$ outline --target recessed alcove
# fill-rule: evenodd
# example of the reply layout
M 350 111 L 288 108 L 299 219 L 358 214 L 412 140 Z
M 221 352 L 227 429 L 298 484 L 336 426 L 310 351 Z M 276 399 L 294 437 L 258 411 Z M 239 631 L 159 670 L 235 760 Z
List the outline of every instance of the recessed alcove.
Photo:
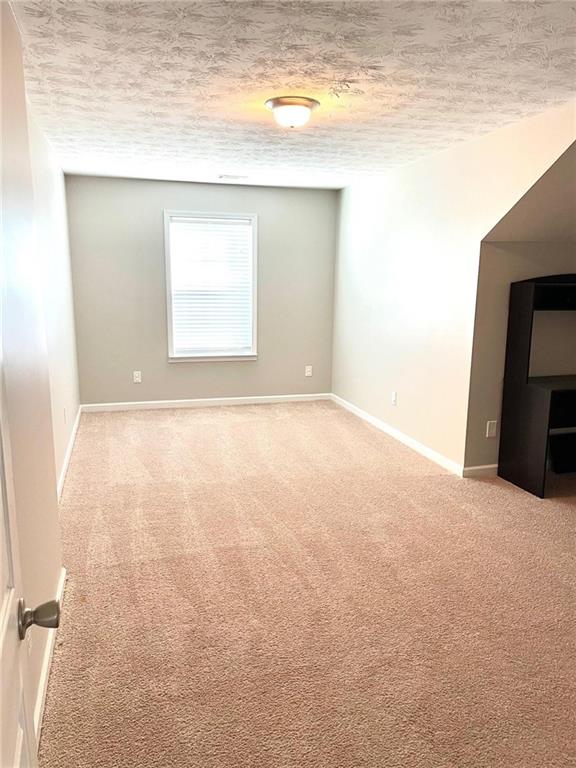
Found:
M 480 245 L 478 286 L 474 328 L 465 466 L 495 470 L 498 463 L 500 428 L 495 439 L 486 438 L 486 422 L 496 419 L 500 426 L 510 287 L 512 283 L 541 276 L 571 274 L 576 273 L 576 143 L 573 143 L 486 236 Z M 566 306 L 547 307 L 547 288 L 541 285 L 530 338 L 529 377 L 576 375 L 576 313 Z M 546 480 L 549 493 L 554 493 L 557 485 L 552 477 Z M 569 477 L 561 476 L 564 487 Z

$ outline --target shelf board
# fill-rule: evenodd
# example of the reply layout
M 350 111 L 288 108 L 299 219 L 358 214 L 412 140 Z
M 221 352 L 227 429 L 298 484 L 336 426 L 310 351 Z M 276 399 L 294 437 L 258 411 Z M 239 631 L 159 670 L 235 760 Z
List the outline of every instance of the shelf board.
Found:
M 554 391 L 565 391 L 576 390 L 576 374 L 572 375 L 553 376 L 541 377 L 529 377 L 527 384 Z

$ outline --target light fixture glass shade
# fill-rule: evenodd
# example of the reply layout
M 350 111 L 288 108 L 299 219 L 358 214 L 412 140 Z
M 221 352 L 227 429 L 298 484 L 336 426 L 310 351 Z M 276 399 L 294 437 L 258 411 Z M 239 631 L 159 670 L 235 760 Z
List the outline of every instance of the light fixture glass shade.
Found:
M 311 115 L 311 111 L 309 107 L 301 105 L 281 105 L 274 108 L 273 112 L 274 118 L 279 125 L 283 127 L 300 127 L 306 124 L 309 120 Z
M 309 121 L 312 110 L 319 106 L 319 102 L 313 99 L 307 97 L 293 96 L 284 96 L 270 99 L 266 102 L 266 107 L 272 110 L 275 120 L 280 126 L 293 128 L 302 127 Z

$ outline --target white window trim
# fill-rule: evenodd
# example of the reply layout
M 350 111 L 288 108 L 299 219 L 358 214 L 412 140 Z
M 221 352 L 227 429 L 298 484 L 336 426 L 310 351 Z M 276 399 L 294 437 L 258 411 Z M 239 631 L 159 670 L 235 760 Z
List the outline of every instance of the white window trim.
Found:
M 257 286 L 258 262 L 258 241 L 257 214 L 180 210 L 164 209 L 164 242 L 166 285 L 167 323 L 168 343 L 168 359 L 169 363 L 188 362 L 207 362 L 250 361 L 257 360 L 257 326 L 258 304 Z M 243 218 L 251 221 L 253 236 L 253 262 L 252 285 L 253 289 L 252 336 L 252 349 L 247 353 L 231 355 L 224 355 L 220 353 L 189 356 L 178 355 L 174 354 L 173 333 L 172 302 L 171 267 L 170 260 L 170 221 L 172 217 L 186 218 L 207 217 L 225 219 L 234 219 Z

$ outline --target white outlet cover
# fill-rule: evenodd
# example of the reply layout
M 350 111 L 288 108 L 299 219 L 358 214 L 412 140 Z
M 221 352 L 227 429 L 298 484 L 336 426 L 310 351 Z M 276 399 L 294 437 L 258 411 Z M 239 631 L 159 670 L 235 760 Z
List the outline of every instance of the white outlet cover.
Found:
M 394 390 L 391 394 L 391 404 L 394 406 L 398 405 L 397 404 L 397 392 L 395 391 Z
M 497 420 L 489 420 L 486 424 L 486 438 L 492 438 L 496 437 L 497 431 Z
M 133 371 L 133 382 L 136 383 L 141 383 L 142 381 L 142 376 L 141 371 Z
M 311 377 L 313 374 L 313 369 L 312 365 L 309 365 L 305 366 L 305 376 L 307 377 Z

